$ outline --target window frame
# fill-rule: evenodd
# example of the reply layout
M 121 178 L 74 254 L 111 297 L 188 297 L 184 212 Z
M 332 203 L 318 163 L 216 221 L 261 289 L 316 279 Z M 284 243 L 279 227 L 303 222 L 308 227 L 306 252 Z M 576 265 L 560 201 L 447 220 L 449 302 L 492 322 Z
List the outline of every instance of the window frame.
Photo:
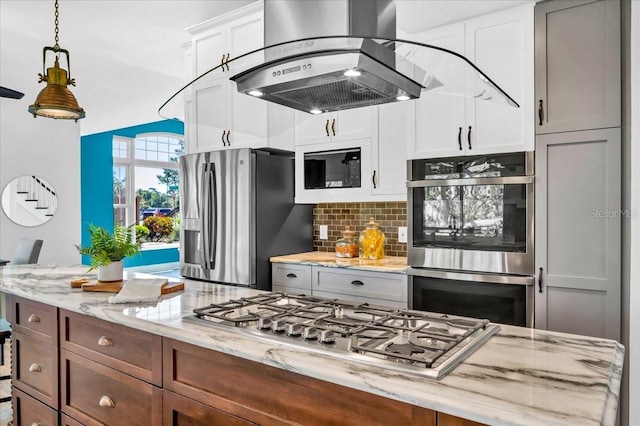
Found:
M 179 169 L 178 162 L 141 159 L 135 159 L 135 141 L 139 139 L 162 136 L 174 139 L 181 140 L 184 146 L 185 140 L 185 135 L 168 132 L 147 132 L 138 134 L 133 137 L 129 137 L 114 135 L 112 139 L 112 156 L 113 160 L 112 171 L 112 183 L 113 181 L 113 169 L 116 167 L 125 167 L 125 196 L 128 203 L 122 204 L 116 204 L 113 200 L 113 182 L 112 185 L 112 203 L 114 211 L 114 220 L 115 218 L 115 210 L 121 207 L 125 209 L 126 226 L 138 223 L 139 214 L 136 210 L 135 196 L 136 198 L 135 167 L 144 167 L 166 169 Z M 126 157 L 117 157 L 113 156 L 113 141 L 126 142 Z

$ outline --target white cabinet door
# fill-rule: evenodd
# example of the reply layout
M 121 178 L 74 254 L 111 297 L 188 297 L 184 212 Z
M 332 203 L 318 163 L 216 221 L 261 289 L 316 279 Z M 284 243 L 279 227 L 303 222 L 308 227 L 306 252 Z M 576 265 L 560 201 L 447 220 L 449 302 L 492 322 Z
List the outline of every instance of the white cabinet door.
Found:
M 301 145 L 316 144 L 326 142 L 337 142 L 368 137 L 372 136 L 372 129 L 375 125 L 375 121 L 377 117 L 377 107 L 371 107 L 359 108 L 315 115 L 297 111 L 296 114 L 296 145 Z
M 384 196 L 386 200 L 406 200 L 407 191 L 406 186 L 407 168 L 407 151 L 408 141 L 415 140 L 415 102 L 397 102 L 378 106 L 378 137 L 372 140 L 372 172 L 369 177 L 372 181 L 372 194 Z
M 226 33 L 227 39 L 226 44 L 231 60 L 239 56 L 264 47 L 263 42 L 264 38 L 263 21 L 263 14 L 260 12 L 236 19 L 230 22 L 226 25 Z M 228 74 L 233 75 L 237 72 L 246 69 L 246 66 L 262 62 L 262 56 L 251 56 L 250 58 L 242 59 L 234 63 L 232 60 L 229 64 Z M 240 68 L 234 67 L 237 64 Z
M 464 97 L 452 96 L 424 91 L 415 103 L 415 139 L 409 143 L 408 152 L 408 158 L 428 158 L 457 155 L 461 155 L 465 150 L 462 142 L 465 120 Z M 410 36 L 411 40 L 444 48 L 464 55 L 464 23 L 457 23 Z M 446 84 L 451 81 L 463 79 L 458 70 L 451 71 L 442 69 L 433 69 L 433 73 Z M 421 58 L 427 51 L 419 49 L 415 55 L 415 61 L 419 64 L 425 62 Z
M 417 34 L 409 37 L 420 42 L 444 48 L 464 55 L 520 104 L 520 109 L 493 102 L 424 92 L 416 103 L 416 135 L 414 144 L 408 147 L 408 158 L 433 158 L 447 156 L 481 154 L 503 152 L 530 151 L 534 149 L 533 127 L 530 120 L 534 113 L 531 106 L 533 98 L 533 5 L 526 5 Z M 448 87 L 456 87 L 451 81 L 464 80 L 464 75 L 436 68 L 431 71 Z M 420 63 L 420 51 L 416 51 L 416 60 Z M 475 88 L 467 87 L 467 93 Z M 466 80 L 467 84 L 476 84 Z
M 372 126 L 375 125 L 375 118 L 377 118 L 377 106 L 351 109 L 339 111 L 333 113 L 332 121 L 330 127 L 330 133 L 333 141 L 340 141 L 370 137 L 372 134 Z
M 521 108 L 515 108 L 496 102 L 471 99 L 466 99 L 466 126 L 464 130 L 467 155 L 503 152 L 534 151 L 533 95 L 534 68 L 533 59 L 533 4 L 496 13 L 465 22 L 465 55 L 471 61 L 519 104 Z
M 191 80 L 204 73 L 221 64 L 222 60 L 222 56 L 226 54 L 226 35 L 224 25 L 206 30 L 199 34 L 193 36 L 192 40 L 193 52 L 192 64 L 195 75 L 191 75 Z M 217 78 L 222 75 L 222 70 L 218 70 L 214 73 Z
M 331 141 L 331 124 L 333 119 L 334 126 L 335 128 L 335 118 L 332 113 L 317 114 L 317 115 L 296 111 L 295 114 L 295 145 L 306 145 L 322 143 Z
M 228 81 L 229 117 L 229 122 L 227 127 L 231 133 L 229 140 L 231 147 L 248 146 L 256 148 L 268 145 L 268 104 L 263 100 L 237 92 L 235 83 Z
M 193 94 L 191 102 L 192 113 L 190 115 L 190 120 L 193 119 L 193 132 L 189 131 L 189 141 L 188 139 L 189 152 L 201 152 L 211 150 L 219 149 L 223 147 L 223 133 L 227 127 L 228 119 L 227 93 L 228 87 L 226 79 L 218 79 L 213 81 L 194 85 Z

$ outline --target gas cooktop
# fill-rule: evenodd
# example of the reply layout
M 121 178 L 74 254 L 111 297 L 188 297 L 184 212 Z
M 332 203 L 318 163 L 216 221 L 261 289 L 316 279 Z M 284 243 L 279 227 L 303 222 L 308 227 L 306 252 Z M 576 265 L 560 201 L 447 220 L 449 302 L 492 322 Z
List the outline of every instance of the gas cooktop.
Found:
M 438 379 L 448 373 L 497 332 L 501 329 L 487 320 L 412 310 L 407 310 L 312 296 L 277 293 L 266 293 L 257 296 L 242 298 L 194 309 L 194 314 L 183 318 L 188 321 L 224 328 L 235 328 L 238 332 L 258 338 L 296 346 L 343 359 L 348 359 L 376 366 Z

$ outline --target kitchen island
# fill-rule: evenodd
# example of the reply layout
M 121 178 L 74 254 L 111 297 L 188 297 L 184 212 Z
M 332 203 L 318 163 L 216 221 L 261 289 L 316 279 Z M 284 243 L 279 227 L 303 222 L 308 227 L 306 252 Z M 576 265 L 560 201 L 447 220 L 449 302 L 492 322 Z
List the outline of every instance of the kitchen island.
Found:
M 185 280 L 185 291 L 163 296 L 158 303 L 114 305 L 107 302 L 109 294 L 84 292 L 70 287 L 69 280 L 86 275 L 86 266 L 39 266 L 4 266 L 0 280 L 0 292 L 68 311 L 66 316 L 100 320 L 170 339 L 163 342 L 176 342 L 172 350 L 177 351 L 181 342 L 218 353 L 231 355 L 235 359 L 252 361 L 303 377 L 316 379 L 408 404 L 487 424 L 537 425 L 541 424 L 610 425 L 615 423 L 624 351 L 623 347 L 615 341 L 502 325 L 500 331 L 443 379 L 436 380 L 308 351 L 298 347 L 249 337 L 220 327 L 210 327 L 183 320 L 194 308 L 261 293 L 252 289 Z M 60 366 L 64 369 L 63 354 L 67 362 L 90 363 L 61 349 Z M 165 356 L 170 353 L 166 343 L 163 352 Z M 164 374 L 164 387 L 171 377 Z M 319 411 L 328 407 L 318 406 Z

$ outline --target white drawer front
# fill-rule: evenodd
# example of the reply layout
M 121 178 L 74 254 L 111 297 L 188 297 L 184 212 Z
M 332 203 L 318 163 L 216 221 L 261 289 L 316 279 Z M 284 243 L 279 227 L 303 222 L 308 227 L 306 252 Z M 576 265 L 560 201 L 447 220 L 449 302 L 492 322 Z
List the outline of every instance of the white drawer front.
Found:
M 357 300 L 363 300 L 360 298 L 369 298 L 392 302 L 404 302 L 406 305 L 408 289 L 407 278 L 406 274 L 384 273 L 379 273 L 355 270 L 341 270 L 333 268 L 319 268 L 314 268 L 313 283 L 313 295 L 319 295 L 318 292 L 328 292 L 343 295 L 357 296 Z
M 401 309 L 407 309 L 408 305 L 406 301 L 394 301 L 378 299 L 360 296 L 349 295 L 341 294 L 319 291 L 314 291 L 313 296 L 324 297 L 332 299 L 337 299 L 359 303 L 368 303 L 371 305 L 375 305 L 394 308 Z
M 311 266 L 290 264 L 272 263 L 272 286 L 274 291 L 294 292 L 299 293 L 311 294 Z

